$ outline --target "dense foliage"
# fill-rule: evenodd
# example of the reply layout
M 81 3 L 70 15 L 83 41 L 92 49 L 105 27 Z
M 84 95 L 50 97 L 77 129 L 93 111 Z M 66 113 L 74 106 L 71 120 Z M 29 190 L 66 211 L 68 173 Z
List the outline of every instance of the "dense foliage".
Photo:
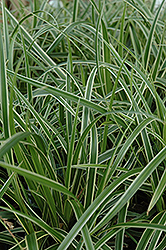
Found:
M 163 1 L 157 9 L 154 1 L 130 0 L 84 0 L 62 1 L 58 8 L 54 8 L 45 1 L 29 1 L 28 7 L 21 4 L 18 9 L 7 9 L 1 0 L 2 17 L 0 39 L 0 127 L 1 131 L 0 144 L 0 219 L 1 225 L 0 242 L 4 248 L 8 245 L 11 250 L 23 249 L 36 250 L 92 249 L 116 250 L 129 249 L 144 250 L 164 250 L 166 243 L 166 214 L 165 210 L 166 200 L 165 194 L 166 178 L 166 49 L 166 37 L 165 26 L 166 12 Z

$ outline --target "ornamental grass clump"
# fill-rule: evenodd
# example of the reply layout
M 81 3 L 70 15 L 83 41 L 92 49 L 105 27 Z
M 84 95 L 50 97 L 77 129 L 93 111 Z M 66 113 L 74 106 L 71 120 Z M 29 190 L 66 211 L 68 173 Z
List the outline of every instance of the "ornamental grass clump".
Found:
M 156 1 L 128 0 L 111 1 L 103 0 L 87 0 L 63 1 L 57 6 L 48 4 L 47 1 L 34 1 L 30 5 L 16 9 L 6 8 L 4 1 L 0 1 L 2 17 L 0 39 L 0 125 L 1 129 L 0 146 L 0 244 L 5 248 L 13 250 L 22 249 L 37 250 L 92 249 L 117 250 L 127 249 L 144 250 L 164 250 L 166 243 L 166 216 L 165 209 L 166 199 L 165 194 L 166 172 L 166 55 L 165 9 L 163 1 L 156 9 Z

